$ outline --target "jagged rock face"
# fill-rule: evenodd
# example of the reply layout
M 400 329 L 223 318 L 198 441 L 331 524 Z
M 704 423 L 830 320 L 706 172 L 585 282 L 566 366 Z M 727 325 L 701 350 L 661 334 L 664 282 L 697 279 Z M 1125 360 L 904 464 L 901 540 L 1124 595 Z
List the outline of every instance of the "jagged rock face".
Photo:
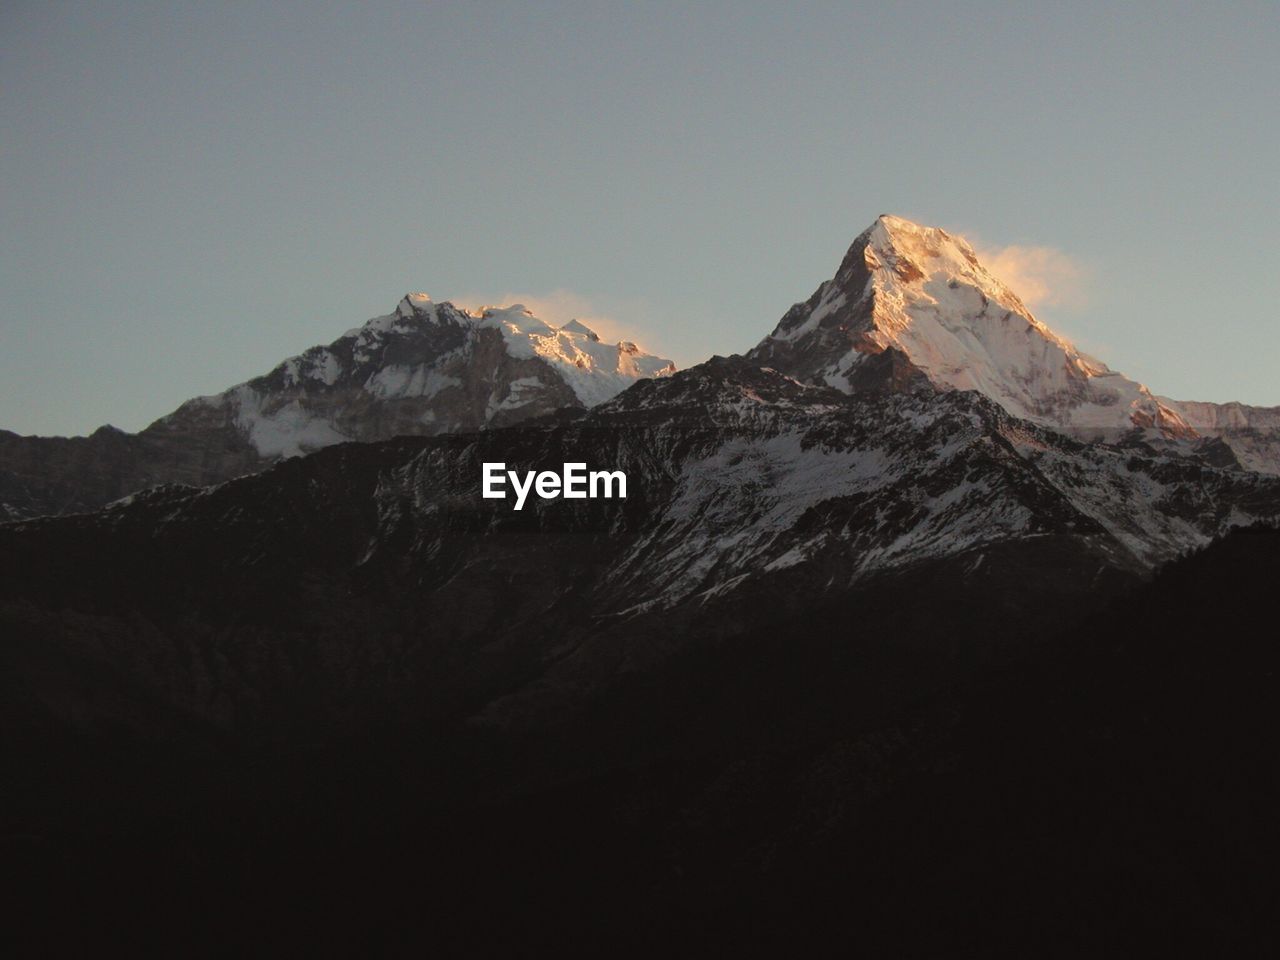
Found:
M 1081 352 L 1037 320 L 1013 292 L 984 268 L 971 248 L 961 237 L 884 215 L 855 240 L 834 278 L 821 285 L 809 300 L 793 307 L 748 357 L 800 379 L 848 391 L 920 389 L 978 390 L 1015 415 L 1084 438 L 1117 441 L 1128 433 L 1193 449 L 1205 437 L 1221 437 L 1245 468 L 1280 473 L 1280 414 L 1256 409 L 1247 428 L 1238 405 L 1185 404 L 1155 396 L 1146 388 Z
M 214 396 L 192 399 L 134 436 L 106 428 L 87 438 L 39 438 L 0 433 L 0 512 L 5 519 L 90 510 L 139 489 L 165 482 L 206 485 L 259 470 L 279 459 L 304 454 L 335 443 L 474 430 L 510 424 L 563 409 L 589 407 L 606 400 L 640 378 L 670 374 L 673 363 L 640 351 L 633 343 L 607 344 L 578 320 L 557 329 L 535 318 L 521 306 L 486 310 L 475 316 L 448 303 L 434 304 L 423 294 L 411 294 L 390 314 L 372 320 L 331 343 L 286 360 L 269 373 Z
M 270 703 L 289 703 L 303 682 L 322 714 L 374 702 L 387 711 L 462 710 L 475 724 L 529 728 L 600 693 L 620 673 L 647 669 L 717 627 L 761 611 L 802 610 L 889 579 L 917 576 L 1010 605 L 1050 610 L 1046 597 L 1082 597 L 1111 581 L 1130 579 L 1240 523 L 1280 517 L 1280 479 L 1070 439 L 1016 418 L 977 393 L 853 395 L 806 385 L 738 359 L 717 359 L 667 379 L 646 381 L 584 415 L 570 412 L 506 429 L 337 447 L 207 491 L 170 487 L 147 491 L 95 515 L 29 521 L 0 529 L 0 609 L 17 625 L 109 653 L 117 668 L 178 707 L 230 726 L 258 723 Z M 556 469 L 566 461 L 627 472 L 627 500 L 533 500 L 522 509 L 480 496 L 481 464 L 496 460 L 520 470 Z M 289 663 L 309 663 L 303 679 Z

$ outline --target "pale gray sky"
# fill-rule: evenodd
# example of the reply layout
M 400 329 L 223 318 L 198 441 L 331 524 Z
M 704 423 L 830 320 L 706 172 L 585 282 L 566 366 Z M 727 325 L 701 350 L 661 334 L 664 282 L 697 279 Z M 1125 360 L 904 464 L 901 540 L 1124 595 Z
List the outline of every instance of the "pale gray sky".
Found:
M 517 294 L 557 310 L 606 316 L 608 327 L 684 364 L 749 347 L 834 270 L 851 239 L 883 211 L 961 231 L 981 247 L 1001 255 L 1038 292 L 1040 317 L 1116 368 L 1176 398 L 1280 404 L 1280 4 L 734 3 L 60 3 L 5 0 L 0 18 L 0 427 L 27 433 L 85 433 L 105 422 L 136 430 L 190 396 L 218 391 L 392 307 L 410 289 L 465 301 Z

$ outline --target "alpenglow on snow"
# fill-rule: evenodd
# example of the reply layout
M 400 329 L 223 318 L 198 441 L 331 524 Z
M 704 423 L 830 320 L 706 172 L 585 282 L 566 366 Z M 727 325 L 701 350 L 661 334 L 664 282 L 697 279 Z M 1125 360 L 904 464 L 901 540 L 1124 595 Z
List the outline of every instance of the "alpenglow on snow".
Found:
M 317 346 L 278 365 L 272 372 L 215 396 L 191 400 L 172 417 L 194 406 L 222 408 L 263 457 L 293 456 L 338 442 L 375 440 L 404 434 L 429 435 L 503 425 L 568 407 L 588 408 L 607 400 L 640 378 L 667 375 L 675 369 L 673 362 L 643 352 L 628 341 L 608 345 L 577 319 L 557 328 L 536 317 L 522 305 L 483 308 L 474 314 L 447 301 L 436 305 L 425 293 L 411 293 L 402 299 L 393 313 L 372 319 L 327 346 Z
M 884 214 L 852 243 L 834 278 L 821 284 L 809 299 L 790 308 L 770 335 L 747 354 L 750 359 L 808 383 L 832 386 L 845 392 L 910 389 L 921 386 L 950 390 L 976 390 L 993 399 L 1013 415 L 1085 439 L 1140 439 L 1148 443 L 1194 448 L 1216 439 L 1216 455 L 1247 469 L 1280 474 L 1280 409 L 1178 401 L 1154 395 L 1148 388 L 1082 352 L 1035 318 L 1013 291 L 983 267 L 971 246 L 959 236 Z

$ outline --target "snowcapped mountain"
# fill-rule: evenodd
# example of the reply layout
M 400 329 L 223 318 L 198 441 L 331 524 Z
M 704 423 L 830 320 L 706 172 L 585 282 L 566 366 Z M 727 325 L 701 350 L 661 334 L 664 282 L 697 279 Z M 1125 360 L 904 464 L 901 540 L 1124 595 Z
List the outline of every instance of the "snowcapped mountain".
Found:
M 555 863 L 572 828 L 585 848 L 623 834 L 621 848 L 659 851 L 638 886 L 691 862 L 680 839 L 713 822 L 738 837 L 743 809 L 800 811 L 773 836 L 800 849 L 826 849 L 832 822 L 874 824 L 841 864 L 866 862 L 905 783 L 918 784 L 897 845 L 867 872 L 871 892 L 937 813 L 939 791 L 960 770 L 988 788 L 955 818 L 1009 820 L 1010 795 L 991 769 L 1038 770 L 1027 796 L 1062 796 L 1061 692 L 1093 702 L 1099 677 L 1137 733 L 1082 783 L 1106 783 L 1100 805 L 1115 809 L 1115 773 L 1150 753 L 1153 729 L 1181 777 L 1188 742 L 1220 757 L 1238 723 L 1198 740 L 1171 723 L 1236 703 L 1234 681 L 1210 707 L 1202 701 L 1206 662 L 1251 681 L 1251 702 L 1272 704 L 1268 657 L 1236 659 L 1221 603 L 1195 603 L 1197 640 L 1165 674 L 1180 678 L 1155 720 L 1147 711 L 1153 668 L 1182 637 L 1149 609 L 1115 627 L 1114 607 L 1158 567 L 1243 525 L 1280 523 L 1280 478 L 1173 447 L 1191 426 L 1121 377 L 1130 417 L 1157 410 L 1171 449 L 1072 438 L 1050 415 L 1102 418 L 1107 377 L 1081 358 L 1074 373 L 1054 374 L 1045 358 L 1076 356 L 1045 331 L 1018 333 L 1013 305 L 929 313 L 924 283 L 915 302 L 901 296 L 896 330 L 865 304 L 844 328 L 796 317 L 762 347 L 772 361 L 718 357 L 588 404 L 650 361 L 622 346 L 605 347 L 579 324 L 553 329 L 514 309 L 471 315 L 421 299 L 217 397 L 193 401 L 136 437 L 101 431 L 99 465 L 156 462 L 199 478 L 257 465 L 257 471 L 216 485 L 155 485 L 91 513 L 0 524 L 0 741 L 14 757 L 11 832 L 47 835 L 53 809 L 78 850 L 86 832 L 121 837 L 120 824 L 175 823 L 193 808 L 233 831 L 199 853 L 229 847 L 243 864 L 247 822 L 276 838 L 304 820 L 319 825 L 285 861 L 315 871 L 313 852 L 349 830 L 367 865 L 368 824 L 441 825 L 410 858 L 415 878 L 451 833 L 479 873 L 466 894 L 492 879 L 494 858 L 474 845 L 501 823 L 512 831 L 484 849 L 511 856 L 508 838 L 548 838 L 509 862 Z M 496 500 L 482 497 L 482 464 L 500 461 L 521 472 L 578 463 L 627 474 L 627 498 Z M 786 847 L 748 835 L 726 847 L 718 835 L 693 875 L 713 886 Z M 948 746 L 955 735 L 986 745 L 998 731 L 1020 731 L 1029 715 L 1043 717 L 1012 762 L 999 741 L 977 766 Z M 967 348 L 975 389 L 936 389 L 941 352 Z M 1117 713 L 1070 713 L 1090 756 L 1112 740 Z M 1241 431 L 1266 428 L 1265 411 L 1191 411 Z M 1215 599 L 1246 583 L 1250 611 L 1260 608 L 1256 563 L 1244 580 L 1217 569 Z M 76 449 L 64 441 L 45 448 L 74 482 Z M 1031 661 L 1031 683 L 992 684 L 1010 665 Z M 85 783 L 109 799 L 86 829 Z M 334 439 L 406 431 L 437 434 L 337 444 Z M 1019 865 L 1038 818 L 1014 828 Z M 948 850 L 946 861 L 982 862 L 969 843 Z M 798 784 L 795 797 L 772 789 L 781 769 Z M 1075 793 L 1050 818 L 1075 823 Z M 1133 806 L 1144 839 L 1150 803 Z M 457 811 L 475 811 L 472 829 L 458 830 Z M 654 783 L 676 784 L 659 808 Z M 1185 823 L 1182 801 L 1166 822 Z
M 1142 438 L 1195 449 L 1207 438 L 1220 438 L 1244 467 L 1280 474 L 1280 409 L 1244 408 L 1237 404 L 1182 403 L 1153 395 L 1149 389 L 1082 352 L 1036 319 L 1012 290 L 990 273 L 961 237 L 885 214 L 854 241 L 833 279 L 822 284 L 806 302 L 795 305 L 748 357 L 805 381 L 847 391 L 912 388 L 926 385 L 947 390 L 976 390 L 993 399 L 1014 416 L 1090 439 Z
M 554 328 L 518 305 L 472 312 L 411 293 L 393 311 L 280 364 L 268 373 L 213 396 L 195 398 L 134 436 L 104 427 L 89 438 L 26 438 L 0 432 L 0 516 L 10 519 L 95 509 L 130 492 L 168 481 L 200 486 L 251 473 L 276 461 L 346 441 L 372 441 L 397 436 L 464 432 L 497 427 L 561 410 L 593 408 L 645 378 L 667 376 L 675 366 L 626 342 L 607 344 L 578 320 Z M 939 229 L 884 215 L 855 240 L 833 278 L 791 309 L 746 358 L 804 383 L 847 392 L 977 391 L 993 400 L 1013 417 L 1074 436 L 1188 456 L 1218 466 L 1280 474 L 1280 409 L 1184 402 L 1164 398 L 1081 352 L 1036 319 L 1011 289 L 985 269 L 968 243 Z
M 128 911 L 157 876 L 197 876 L 201 916 L 218 876 L 243 908 L 248 873 L 273 914 L 291 887 L 310 918 L 317 890 L 354 875 L 379 916 L 462 917 L 456 942 L 471 943 L 505 899 L 547 916 L 547 944 L 596 914 L 547 864 L 612 905 L 598 941 L 608 950 L 673 906 L 701 936 L 730 901 L 751 915 L 738 926 L 755 947 L 770 905 L 804 895 L 844 928 L 849 904 L 903 905 L 883 926 L 884 952 L 901 954 L 903 930 L 930 930 L 922 957 L 1005 940 L 1011 894 L 1028 887 L 1029 861 L 1060 882 L 1067 916 L 1096 901 L 1132 937 L 1131 889 L 1164 890 L 1148 930 L 1192 903 L 1216 946 L 1237 916 L 1274 917 L 1267 897 L 1242 898 L 1238 858 L 1214 859 L 1222 849 L 1258 850 L 1257 783 L 1273 783 L 1274 644 L 1227 621 L 1266 614 L 1266 573 L 1280 543 L 1280 476 L 1268 475 L 1280 410 L 1168 401 L 1083 355 L 1036 321 L 958 238 L 884 217 L 855 243 L 839 272 L 746 357 L 715 357 L 684 372 L 572 322 L 555 329 L 516 307 L 470 313 L 411 294 L 394 311 L 226 392 L 190 401 L 135 436 L 108 429 L 80 439 L 0 437 L 0 501 L 43 516 L 0 525 L 0 742 L 15 789 L 3 793 L 9 846 L 46 876 L 89 876 L 84 903 L 117 889 Z M 497 500 L 482 496 L 482 464 L 499 461 L 523 473 L 577 463 L 627 474 L 626 498 Z M 999 905 L 984 936 L 953 938 L 947 925 L 981 900 Z M 405 874 L 383 871 L 369 851 L 396 850 Z M 974 864 L 997 878 L 966 899 Z M 422 893 L 427 875 L 452 889 L 453 901 Z M 474 898 L 511 874 L 516 896 L 490 896 Z M 141 882 L 121 884 L 121 864 L 142 863 Z M 1121 881 L 1097 895 L 1100 862 Z M 503 949 L 531 942 L 521 924 Z M 773 885 L 733 884 L 762 873 Z
M 612 397 L 641 378 L 668 375 L 675 364 L 641 351 L 633 342 L 606 343 L 577 319 L 558 328 L 536 318 L 521 305 L 470 312 L 447 302 L 435 304 L 423 293 L 405 296 L 392 313 L 375 318 L 329 343 L 285 360 L 268 373 L 213 396 L 192 399 L 134 436 L 106 427 L 85 438 L 37 438 L 0 432 L 0 520 L 90 510 L 128 493 L 166 481 L 204 485 L 258 470 L 279 459 L 304 454 L 336 443 L 483 429 L 571 408 L 588 408 Z
M 607 344 L 576 319 L 558 328 L 533 316 L 523 305 L 483 309 L 475 315 L 448 302 L 435 305 L 425 293 L 404 296 L 393 313 L 372 319 L 327 346 L 318 346 L 282 362 L 272 372 L 214 396 L 193 399 L 149 430 L 205 422 L 211 410 L 265 458 L 296 456 L 339 442 L 383 439 L 397 435 L 430 435 L 502 425 L 566 408 L 595 406 L 641 378 L 669 374 L 674 363 L 642 352 L 632 343 Z

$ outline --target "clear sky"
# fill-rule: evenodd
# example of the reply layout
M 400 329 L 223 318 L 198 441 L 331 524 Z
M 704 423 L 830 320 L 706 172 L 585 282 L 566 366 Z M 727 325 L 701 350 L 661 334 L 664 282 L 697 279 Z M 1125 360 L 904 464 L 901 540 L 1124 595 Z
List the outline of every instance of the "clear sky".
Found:
M 1280 3 L 660 3 L 65 3 L 4 0 L 0 23 L 0 427 L 24 433 L 86 433 L 106 421 L 134 431 L 191 396 L 216 392 L 391 308 L 410 289 L 465 303 L 519 297 L 561 320 L 580 312 L 683 365 L 748 348 L 835 269 L 851 239 L 883 211 L 958 230 L 1023 278 L 1039 317 L 1116 368 L 1175 398 L 1280 403 Z

